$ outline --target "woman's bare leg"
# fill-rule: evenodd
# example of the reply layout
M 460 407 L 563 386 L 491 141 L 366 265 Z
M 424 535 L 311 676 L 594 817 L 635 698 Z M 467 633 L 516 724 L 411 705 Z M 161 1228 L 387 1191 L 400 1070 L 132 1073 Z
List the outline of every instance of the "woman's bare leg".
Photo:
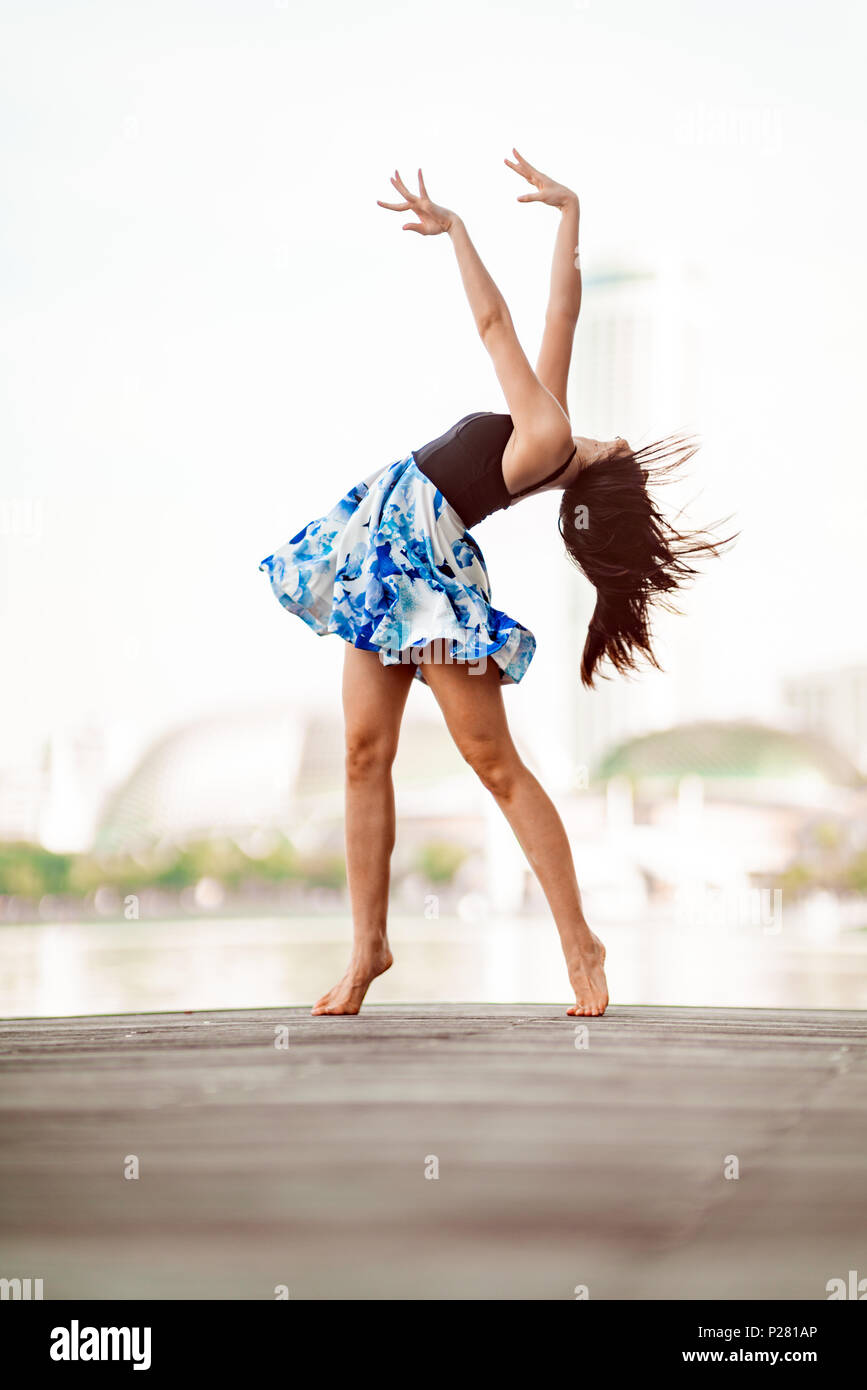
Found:
M 395 838 L 395 812 L 391 768 L 397 749 L 401 721 L 415 667 L 411 665 L 384 666 L 376 653 L 347 646 L 344 661 L 343 697 L 346 737 L 346 811 L 345 826 L 347 872 L 353 919 L 353 946 L 349 966 L 340 981 L 314 1005 L 313 1014 L 358 1014 L 371 981 L 393 964 L 387 938 L 387 918 L 390 858 Z
M 483 671 L 480 663 L 426 664 L 422 667 L 458 748 L 493 795 L 506 816 L 544 892 L 556 922 L 576 1003 L 566 1011 L 574 1015 L 601 1015 L 609 1002 L 604 967 L 605 949 L 586 923 L 569 843 L 563 824 L 552 802 L 517 753 L 507 724 L 498 666 L 488 658 Z

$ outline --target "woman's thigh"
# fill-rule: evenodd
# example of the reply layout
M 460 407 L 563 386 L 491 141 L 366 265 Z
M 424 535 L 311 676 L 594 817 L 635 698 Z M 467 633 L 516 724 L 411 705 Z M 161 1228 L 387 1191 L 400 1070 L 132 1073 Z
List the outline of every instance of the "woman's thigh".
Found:
M 501 758 L 517 758 L 508 724 L 503 698 L 499 666 L 491 660 L 487 660 L 483 671 L 478 662 L 424 663 L 424 675 L 441 709 L 447 726 L 459 750 L 472 762 L 474 753 L 485 749 Z
M 344 662 L 342 692 L 347 744 L 377 742 L 396 749 L 403 714 L 414 671 L 411 665 L 384 665 L 377 653 L 346 645 Z

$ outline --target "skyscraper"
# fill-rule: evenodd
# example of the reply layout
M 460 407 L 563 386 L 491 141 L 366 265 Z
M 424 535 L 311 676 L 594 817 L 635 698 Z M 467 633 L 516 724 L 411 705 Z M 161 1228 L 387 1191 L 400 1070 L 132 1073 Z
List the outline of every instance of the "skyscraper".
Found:
M 688 433 L 701 427 L 705 392 L 702 371 L 703 278 L 696 272 L 674 261 L 646 269 L 609 268 L 585 277 L 583 303 L 571 373 L 569 397 L 574 432 L 606 440 L 622 434 L 636 448 L 672 433 Z M 578 662 L 595 601 L 593 588 L 578 577 L 567 585 L 555 586 L 562 602 L 562 628 L 572 639 L 560 644 L 561 664 L 558 681 L 571 697 L 561 711 L 559 736 L 574 768 L 592 770 L 606 750 L 623 739 L 695 716 L 700 712 L 703 629 L 661 612 L 654 625 L 659 655 L 667 673 L 650 670 L 630 680 L 614 676 L 589 692 L 575 681 Z M 683 488 L 673 483 L 662 500 L 669 513 L 684 504 Z
M 796 728 L 825 738 L 850 757 L 862 773 L 867 773 L 867 666 L 863 665 L 793 677 L 784 684 L 784 698 L 791 714 L 791 720 Z

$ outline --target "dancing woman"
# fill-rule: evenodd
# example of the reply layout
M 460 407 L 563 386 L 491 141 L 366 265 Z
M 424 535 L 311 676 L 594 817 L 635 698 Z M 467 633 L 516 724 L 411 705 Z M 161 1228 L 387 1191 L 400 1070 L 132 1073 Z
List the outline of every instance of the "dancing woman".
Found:
M 516 152 L 506 164 L 534 188 L 518 201 L 546 203 L 560 213 L 544 332 L 535 372 L 520 345 L 506 302 L 483 264 L 459 215 L 431 201 L 419 169 L 417 194 L 409 191 L 397 171 L 391 181 L 402 201 L 378 203 L 382 208 L 415 215 L 403 228 L 425 236 L 449 235 L 479 335 L 493 362 L 509 413 L 473 412 L 436 439 L 359 482 L 327 515 L 314 521 L 261 563 L 281 604 L 319 634 L 335 633 L 346 641 L 343 692 L 346 738 L 346 857 L 354 936 L 350 962 L 341 980 L 314 1005 L 313 1014 L 357 1014 L 371 981 L 392 965 L 387 929 L 390 858 L 396 833 L 391 771 L 407 696 L 413 677 L 430 686 L 457 747 L 502 809 L 543 889 L 558 930 L 575 1001 L 567 1014 L 602 1015 L 608 1002 L 604 947 L 585 920 L 568 839 L 555 807 L 516 751 L 507 723 L 501 685 L 521 681 L 536 648 L 532 632 L 494 606 L 483 556 L 469 528 L 532 493 L 562 490 L 559 526 L 568 553 L 597 590 L 581 665 L 582 681 L 589 686 L 603 658 L 625 673 L 642 657 L 654 663 L 648 610 L 696 573 L 688 560 L 719 551 L 705 533 L 679 533 L 660 513 L 646 486 L 688 459 L 695 449 L 678 437 L 635 451 L 623 440 L 602 441 L 573 434 L 567 407 L 567 380 L 582 291 L 578 246 L 580 209 L 577 194 L 539 172 Z

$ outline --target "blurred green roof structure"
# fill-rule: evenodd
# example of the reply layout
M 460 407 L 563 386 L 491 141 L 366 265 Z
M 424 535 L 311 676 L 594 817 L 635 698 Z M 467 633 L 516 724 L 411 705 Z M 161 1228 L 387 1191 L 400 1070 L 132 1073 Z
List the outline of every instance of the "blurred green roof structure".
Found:
M 785 731 L 750 722 L 696 722 L 641 736 L 621 743 L 604 757 L 595 772 L 600 781 L 622 776 L 632 781 L 676 781 L 692 775 L 711 781 L 820 782 L 825 785 L 856 789 L 863 786 L 863 778 L 847 757 L 828 743 L 810 735 Z

